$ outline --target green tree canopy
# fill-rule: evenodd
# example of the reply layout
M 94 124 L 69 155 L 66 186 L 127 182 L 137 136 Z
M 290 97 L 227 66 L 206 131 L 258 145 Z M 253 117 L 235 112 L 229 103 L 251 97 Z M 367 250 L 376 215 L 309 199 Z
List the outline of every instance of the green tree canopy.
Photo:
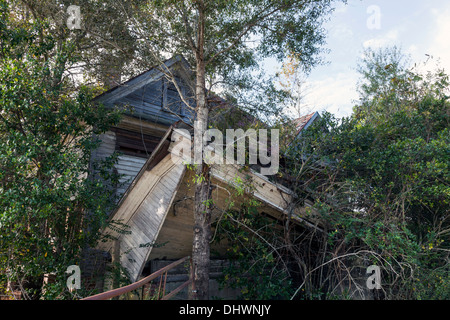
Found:
M 384 268 L 383 279 L 384 294 L 387 298 L 408 299 L 414 298 L 433 299 L 448 299 L 449 273 L 448 255 L 450 243 L 450 216 L 448 208 L 450 203 L 449 174 L 450 144 L 448 91 L 450 78 L 441 70 L 422 74 L 397 64 L 393 68 L 397 71 L 389 72 L 394 60 L 385 60 L 384 51 L 366 61 L 368 68 L 363 70 L 364 80 L 362 90 L 363 105 L 356 107 L 354 115 L 339 121 L 329 114 L 324 114 L 321 120 L 307 130 L 293 148 L 289 174 L 294 178 L 300 201 L 308 199 L 315 203 L 316 215 L 311 210 L 311 218 L 317 218 L 325 224 L 327 235 L 320 257 L 324 257 L 315 272 L 337 272 L 346 263 L 338 263 L 336 257 L 348 257 L 364 251 L 368 260 Z M 326 290 L 323 282 L 314 289 Z M 314 269 L 314 265 L 304 273 Z M 314 290 L 311 285 L 309 295 Z M 399 61 L 397 54 L 393 59 Z
M 80 263 L 82 250 L 95 244 L 98 239 L 98 230 L 104 222 L 111 203 L 112 191 L 105 188 L 104 182 L 115 179 L 108 169 L 114 161 L 113 157 L 101 163 L 90 164 L 90 152 L 100 143 L 93 137 L 117 122 L 119 115 L 110 113 L 100 106 L 91 105 L 92 92 L 85 86 L 74 92 L 69 78 L 65 76 L 67 68 L 78 61 L 73 41 L 67 40 L 63 41 L 53 36 L 51 25 L 40 19 L 30 22 L 17 19 L 7 1 L 0 1 L 0 46 L 2 50 L 0 60 L 0 282 L 3 289 L 21 288 L 24 298 L 35 298 L 41 295 L 44 274 L 54 274 L 57 282 L 46 287 L 45 296 L 53 298 L 70 297 L 65 287 L 65 271 L 69 265 Z M 89 175 L 94 166 L 99 175 Z

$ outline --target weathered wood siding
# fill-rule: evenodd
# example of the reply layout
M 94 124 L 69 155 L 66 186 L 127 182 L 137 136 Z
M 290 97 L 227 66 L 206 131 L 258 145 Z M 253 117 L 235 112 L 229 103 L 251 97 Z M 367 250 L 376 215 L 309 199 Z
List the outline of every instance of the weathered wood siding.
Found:
M 131 282 L 137 280 L 147 262 L 156 259 L 178 259 L 191 254 L 194 219 L 193 203 L 194 199 L 194 176 L 192 170 L 187 170 L 180 155 L 172 154 L 174 144 L 169 144 L 169 140 L 176 141 L 180 138 L 191 139 L 190 135 L 184 135 L 174 129 L 168 131 L 145 164 L 136 162 L 135 172 L 130 168 L 129 163 L 136 160 L 126 157 L 121 158 L 127 165 L 122 169 L 130 176 L 137 176 L 122 198 L 118 208 L 111 217 L 114 222 L 119 222 L 127 227 L 122 230 L 112 227 L 105 230 L 103 235 L 110 235 L 120 247 L 118 251 L 114 241 L 100 244 L 98 248 L 105 251 L 109 251 L 120 260 L 122 266 L 126 268 L 129 273 Z M 288 208 L 293 195 L 291 191 L 268 180 L 263 176 L 256 174 L 251 171 L 241 172 L 238 166 L 230 165 L 222 165 L 212 167 L 212 198 L 214 202 L 213 219 L 219 219 L 232 202 L 236 210 L 250 197 L 262 202 L 257 211 L 283 221 L 289 213 Z M 237 197 L 233 191 L 233 183 L 236 177 L 251 178 L 254 188 Z M 213 250 L 223 254 L 227 248 L 226 242 L 213 245 Z M 303 225 L 306 221 L 295 213 L 292 213 L 292 219 Z M 139 165 L 141 170 L 137 172 Z
M 119 175 L 121 176 L 119 180 L 119 185 L 115 193 L 120 197 L 123 195 L 133 180 L 139 172 L 144 164 L 146 160 L 145 158 L 126 155 L 122 155 L 118 157 L 118 161 L 115 166 L 117 170 Z
M 126 114 L 130 115 L 134 117 L 166 125 L 170 125 L 177 121 L 182 120 L 189 123 L 192 116 L 190 111 L 186 107 L 177 91 L 171 90 L 167 90 L 167 81 L 161 78 L 146 85 L 139 89 L 135 90 L 107 105 L 126 108 Z M 188 88 L 181 81 L 178 86 L 183 93 L 185 101 L 192 100 Z
M 120 258 L 121 264 L 129 272 L 130 280 L 136 281 L 142 270 L 147 260 L 171 205 L 177 189 L 185 170 L 185 166 L 179 161 L 176 163 L 169 153 L 165 158 L 161 161 L 150 171 L 145 171 L 124 199 L 120 207 L 113 217 L 114 221 L 118 221 L 126 226 L 124 233 L 113 229 L 108 229 L 106 233 L 118 239 L 120 243 Z M 108 250 L 112 248 L 112 242 L 100 245 L 104 250 Z
M 117 165 L 116 163 L 115 168 L 120 176 L 121 175 L 118 186 L 111 186 L 116 188 L 116 195 L 119 197 L 124 194 L 125 191 L 131 183 L 136 176 L 139 171 L 142 167 L 146 160 L 146 159 L 139 157 L 135 157 L 126 155 L 122 155 L 118 157 Z M 106 158 L 112 155 L 116 150 L 116 137 L 115 132 L 109 131 L 104 134 L 101 134 L 98 138 L 102 141 L 99 147 L 95 150 L 93 152 L 91 156 L 92 162 L 104 160 Z
M 132 111 L 128 114 L 138 118 L 148 120 L 159 124 L 170 125 L 179 120 L 189 122 L 193 118 L 193 114 L 179 108 L 183 102 L 193 106 L 193 95 L 187 83 L 191 77 L 189 64 L 180 56 L 176 56 L 166 61 L 163 65 L 151 69 L 127 81 L 95 98 L 94 101 L 105 105 L 112 108 L 117 107 L 121 108 L 128 106 Z M 178 89 L 174 90 L 175 86 L 170 84 L 166 76 L 168 73 L 175 77 Z M 178 88 L 182 93 L 183 99 L 180 98 Z
M 212 221 L 220 219 L 224 211 L 230 209 L 229 204 L 233 203 L 232 209 L 239 210 L 241 205 L 248 200 L 248 197 L 259 200 L 261 204 L 258 208 L 259 214 L 265 214 L 279 220 L 283 221 L 288 213 L 288 208 L 292 195 L 291 191 L 268 180 L 264 177 L 252 172 L 241 172 L 237 166 L 230 165 L 213 166 L 211 174 L 213 190 L 211 195 L 214 202 L 214 209 L 212 213 Z M 192 245 L 194 222 L 194 192 L 195 186 L 194 175 L 191 170 L 187 170 L 173 203 L 167 215 L 157 240 L 158 247 L 153 248 L 148 260 L 161 259 L 179 259 L 192 253 Z M 236 177 L 240 177 L 244 180 L 248 176 L 253 182 L 254 190 L 241 196 L 237 196 L 233 189 L 233 185 Z M 228 247 L 226 242 L 213 242 L 211 249 L 214 253 L 218 253 L 219 257 L 223 257 Z M 296 212 L 292 212 L 292 221 L 302 225 L 307 224 Z
M 194 222 L 194 191 L 195 187 L 194 180 L 194 174 L 191 170 L 187 170 L 173 203 L 167 215 L 157 240 L 157 245 L 152 251 L 148 260 L 159 259 L 178 259 L 192 254 L 192 245 Z M 229 200 L 231 200 L 229 193 L 225 191 L 226 186 L 218 181 L 213 181 L 214 184 L 221 184 L 220 188 L 213 189 L 212 198 L 218 209 L 213 211 L 213 221 L 219 218 L 222 211 L 227 205 Z M 223 255 L 226 249 L 226 244 L 213 243 L 212 250 Z M 238 207 L 240 202 L 239 199 L 234 199 Z
M 91 158 L 92 163 L 96 161 L 100 161 L 112 155 L 115 151 L 119 153 L 118 159 L 115 168 L 120 177 L 118 186 L 113 186 L 116 190 L 116 195 L 118 200 L 123 195 L 144 164 L 146 160 L 153 151 L 157 143 L 161 138 L 161 134 L 156 135 L 150 131 L 153 135 L 148 135 L 150 124 L 146 123 L 142 131 L 145 129 L 145 134 L 129 130 L 131 129 L 138 130 L 134 127 L 126 126 L 126 130 L 119 128 L 113 128 L 105 133 L 98 136 L 98 138 L 101 142 L 100 146 L 92 152 Z M 127 135 L 123 132 L 128 132 L 137 136 L 145 136 L 146 140 L 146 144 L 141 143 L 142 147 L 141 148 L 137 148 L 135 143 L 129 139 L 130 141 L 127 140 Z M 129 147 L 129 151 L 134 149 L 145 150 L 140 155 L 136 156 L 129 154 L 124 154 L 123 150 L 120 149 L 120 146 L 125 144 Z M 128 118 L 123 124 L 127 124 L 130 122 Z M 118 126 L 123 127 L 122 122 Z
M 107 131 L 107 132 L 96 137 L 97 138 L 101 141 L 100 146 L 92 152 L 91 157 L 91 162 L 92 162 L 105 159 L 105 158 L 110 156 L 114 153 L 115 149 L 115 133 L 111 131 Z

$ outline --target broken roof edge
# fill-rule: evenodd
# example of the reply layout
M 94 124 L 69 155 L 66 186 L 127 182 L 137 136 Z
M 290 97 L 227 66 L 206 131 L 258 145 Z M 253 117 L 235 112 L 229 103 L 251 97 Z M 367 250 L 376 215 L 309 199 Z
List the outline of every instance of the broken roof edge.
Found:
M 313 124 L 316 119 L 320 118 L 320 115 L 318 111 L 314 112 L 306 115 L 296 119 L 290 121 L 289 123 L 295 126 L 295 132 L 289 136 L 287 143 L 288 145 L 289 146 L 293 144 L 295 140 L 297 140 L 306 129 Z
M 249 167 L 245 170 L 245 174 L 248 174 L 256 186 L 255 191 L 245 191 L 245 193 L 264 203 L 266 205 L 289 217 L 300 225 L 310 228 L 323 233 L 325 231 L 317 225 L 303 217 L 298 212 L 302 210 L 290 210 L 289 201 L 297 197 L 294 191 L 287 187 L 271 180 L 266 176 Z M 225 170 L 219 170 L 224 168 L 223 166 L 227 166 L 227 168 L 232 168 L 235 174 L 239 173 L 244 166 L 237 164 L 221 164 L 223 165 L 216 165 L 211 167 L 211 177 L 231 186 L 236 185 L 233 181 L 233 179 L 227 179 L 226 173 L 224 174 Z M 281 200 L 278 204 L 263 195 L 263 194 L 268 192 L 270 189 L 270 193 L 277 191 L 279 194 Z M 192 139 L 192 131 L 187 133 L 177 126 L 172 130 L 186 139 Z M 214 152 L 214 148 L 209 145 L 206 147 L 210 152 Z M 267 190 L 259 190 L 260 194 L 258 192 L 258 188 Z M 216 170 L 218 166 L 220 166 L 220 169 Z M 192 129 L 192 126 L 188 126 Z
M 150 170 L 166 156 L 169 152 L 169 145 L 171 141 L 171 137 L 174 130 L 181 128 L 191 128 L 190 125 L 180 120 L 176 122 L 168 128 L 166 132 L 163 136 L 158 144 L 150 155 L 131 183 L 128 187 L 125 192 L 121 197 L 115 208 L 111 213 L 108 220 L 111 220 L 116 212 L 117 212 L 121 205 L 129 194 L 145 171 Z
M 110 104 L 129 93 L 129 89 L 136 90 L 147 84 L 155 81 L 164 76 L 166 71 L 170 72 L 170 68 L 171 68 L 178 63 L 182 66 L 181 70 L 184 72 L 184 76 L 187 77 L 191 74 L 190 65 L 182 55 L 178 54 L 164 61 L 137 75 L 102 93 L 92 99 L 93 102 Z
M 297 138 L 301 133 L 302 131 L 307 129 L 319 116 L 320 119 L 320 115 L 318 111 L 316 111 L 314 112 L 299 118 L 295 119 L 294 122 L 296 124 L 297 134 Z
M 114 210 L 109 214 L 108 222 L 111 222 L 114 218 L 115 215 L 123 203 L 130 193 L 141 177 L 150 165 L 150 164 L 156 160 L 156 156 L 160 151 L 164 151 L 164 146 L 167 140 L 170 136 L 173 130 L 173 125 L 168 128 L 168 129 L 160 141 L 135 177 L 124 193 L 121 197 Z M 161 160 L 160 158 L 158 162 Z
M 150 156 L 144 164 L 125 192 L 121 197 L 115 208 L 108 217 L 108 222 L 114 221 L 114 217 L 139 181 L 145 172 L 151 170 L 163 159 L 171 152 L 171 146 L 173 142 L 172 136 L 175 131 L 187 139 L 192 139 L 192 135 L 186 135 L 183 130 L 179 130 L 193 127 L 181 121 L 178 121 L 168 128 L 166 132 Z M 253 180 L 256 180 L 256 184 L 271 191 L 276 190 L 283 201 L 278 204 L 264 196 L 264 192 L 260 191 L 261 195 L 255 192 L 246 193 L 262 202 L 266 205 L 276 210 L 285 215 L 288 215 L 299 224 L 320 231 L 324 231 L 311 222 L 304 218 L 294 213 L 289 211 L 289 198 L 295 197 L 295 193 L 287 187 L 271 181 L 265 176 L 251 169 L 247 172 Z M 210 176 L 227 184 L 233 184 L 232 180 L 220 175 L 215 169 Z M 236 165 L 227 165 L 229 169 L 232 166 L 235 172 L 239 172 L 239 167 Z
M 264 203 L 266 205 L 291 218 L 299 224 L 313 229 L 320 232 L 325 232 L 321 228 L 306 219 L 295 213 L 297 210 L 290 210 L 289 205 L 289 201 L 296 197 L 295 193 L 290 189 L 280 184 L 271 181 L 265 176 L 249 168 L 247 173 L 253 181 L 258 177 L 259 181 L 255 181 L 256 186 L 266 188 L 272 192 L 275 190 L 279 192 L 283 203 L 276 203 L 265 197 L 262 190 L 245 191 L 245 193 Z M 220 170 L 213 170 L 211 175 L 212 177 L 221 181 L 226 184 L 232 185 L 232 186 L 237 184 L 226 178 L 226 176 L 220 175 Z M 233 168 L 239 173 L 238 165 L 226 165 Z M 290 198 L 288 200 L 284 197 Z

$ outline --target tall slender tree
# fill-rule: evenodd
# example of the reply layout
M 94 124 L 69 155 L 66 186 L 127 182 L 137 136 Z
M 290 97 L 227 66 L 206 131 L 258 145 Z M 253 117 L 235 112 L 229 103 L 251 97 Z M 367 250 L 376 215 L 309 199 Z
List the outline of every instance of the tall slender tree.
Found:
M 48 21 L 56 45 L 63 45 L 68 38 L 73 44 L 81 63 L 73 67 L 83 67 L 87 73 L 108 86 L 111 60 L 118 62 L 117 69 L 139 71 L 151 65 L 160 64 L 170 55 L 182 54 L 192 66 L 193 76 L 191 85 L 194 102 L 191 110 L 195 117 L 195 146 L 197 183 L 195 193 L 195 220 L 193 246 L 194 283 L 198 300 L 208 298 L 210 240 L 211 236 L 210 187 L 210 167 L 202 161 L 205 142 L 202 138 L 208 126 L 210 110 L 218 103 L 212 103 L 217 93 L 249 112 L 267 115 L 279 113 L 280 101 L 287 97 L 284 91 L 278 90 L 270 77 L 263 75 L 261 65 L 266 58 L 274 58 L 281 62 L 289 53 L 298 56 L 306 72 L 321 61 L 320 56 L 325 37 L 325 30 L 321 27 L 324 20 L 332 11 L 334 2 L 343 0 L 223 0 L 214 1 L 202 0 L 93 1 L 81 0 L 76 3 L 80 6 L 82 18 L 80 30 L 69 30 L 65 24 L 67 17 L 65 10 L 71 3 L 65 0 L 48 0 L 42 1 L 22 0 L 13 3 L 20 5 L 23 15 Z M 75 69 L 61 69 L 65 74 Z M 168 78 L 175 83 L 175 79 L 168 74 Z
M 211 100 L 214 92 L 218 92 L 235 103 L 254 112 L 264 110 L 266 105 L 271 107 L 271 112 L 283 96 L 267 77 L 261 77 L 260 62 L 271 57 L 282 61 L 288 53 L 294 53 L 299 56 L 303 67 L 308 70 L 321 61 L 319 55 L 324 43 L 325 33 L 321 26 L 325 18 L 332 10 L 333 0 L 234 0 L 230 1 L 186 0 L 174 1 L 170 0 L 151 0 L 138 2 L 132 24 L 137 39 L 142 40 L 145 48 L 141 54 L 156 61 L 163 61 L 165 54 L 182 54 L 193 67 L 192 85 L 195 102 L 191 109 L 195 115 L 195 154 L 200 160 L 196 164 L 197 183 L 195 189 L 195 221 L 192 254 L 196 299 L 208 299 L 209 267 L 211 230 L 210 193 L 210 167 L 201 160 L 205 143 L 202 138 L 209 124 L 208 120 L 212 105 Z

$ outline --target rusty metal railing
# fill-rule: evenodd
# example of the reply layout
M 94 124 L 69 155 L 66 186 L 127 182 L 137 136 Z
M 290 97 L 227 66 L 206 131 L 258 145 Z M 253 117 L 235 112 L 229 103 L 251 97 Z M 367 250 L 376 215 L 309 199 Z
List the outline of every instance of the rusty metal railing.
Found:
M 163 268 L 140 280 L 136 282 L 126 286 L 101 293 L 88 297 L 81 299 L 82 300 L 107 300 L 130 292 L 136 290 L 145 285 L 159 276 L 160 277 L 160 281 L 157 298 L 161 300 L 167 300 L 173 297 L 180 291 L 187 286 L 192 283 L 192 277 L 190 277 L 188 281 L 185 282 L 175 289 L 166 295 L 165 292 L 165 288 L 167 276 L 167 272 L 177 266 L 191 258 L 188 256 L 181 259 L 170 264 Z M 163 292 L 162 297 L 160 297 L 160 292 L 162 288 Z M 162 280 L 164 275 L 164 283 Z

